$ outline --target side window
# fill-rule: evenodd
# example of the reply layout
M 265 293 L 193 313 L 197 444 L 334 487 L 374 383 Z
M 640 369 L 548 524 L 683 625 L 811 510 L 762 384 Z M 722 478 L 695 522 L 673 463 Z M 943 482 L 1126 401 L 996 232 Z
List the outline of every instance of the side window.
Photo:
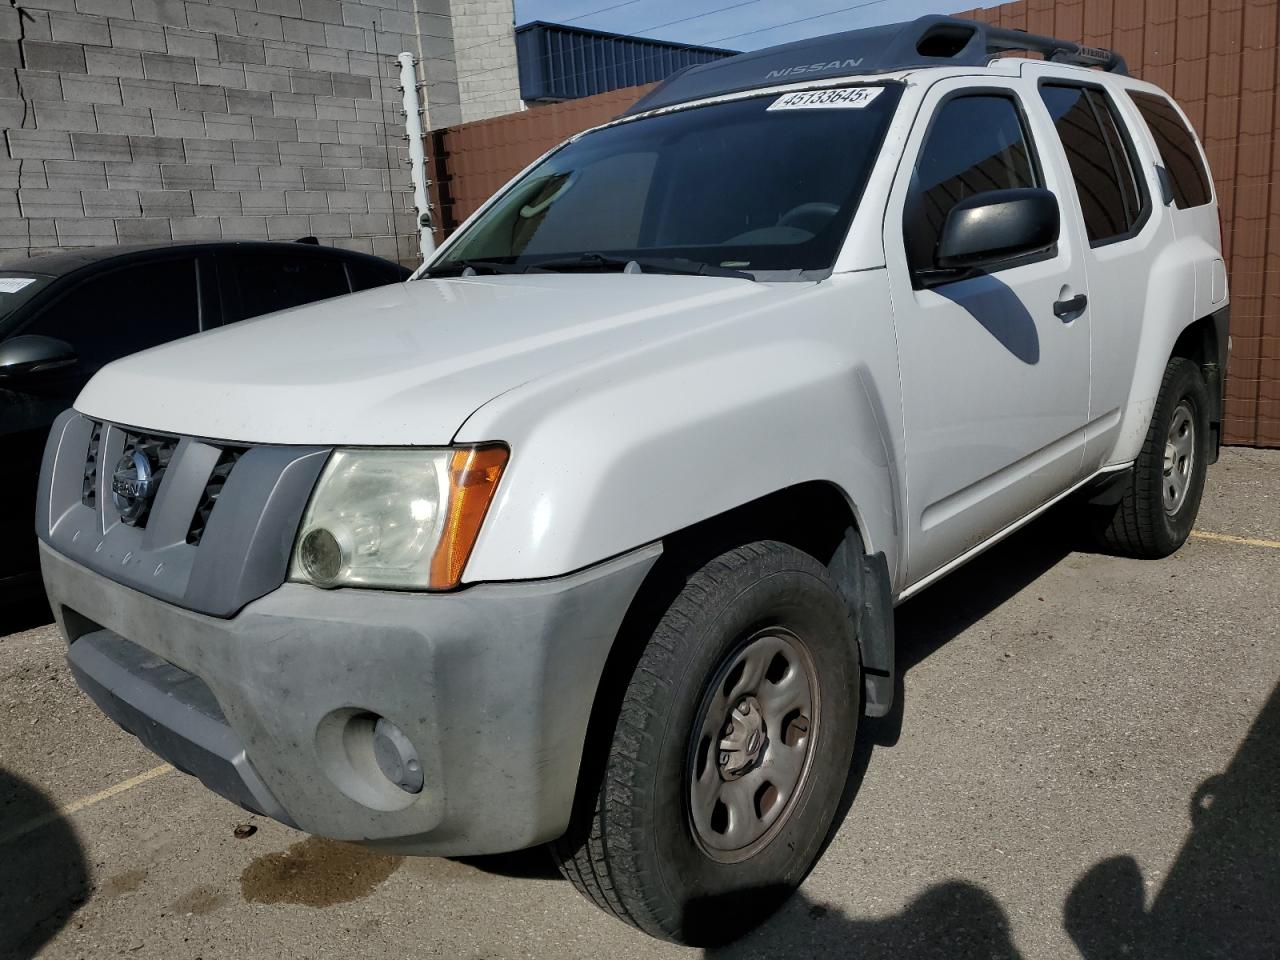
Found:
M 1157 145 L 1164 166 L 1171 180 L 1175 204 L 1180 210 L 1205 204 L 1211 200 L 1210 182 L 1194 137 L 1171 102 L 1162 96 L 1129 91 L 1129 96 L 1138 108 L 1148 126 Z
M 1062 84 L 1045 84 L 1040 89 L 1041 97 L 1053 120 L 1066 155 L 1082 210 L 1088 239 L 1094 246 L 1127 236 L 1138 226 L 1142 213 L 1142 197 L 1135 174 L 1131 149 L 1121 134 L 1111 103 L 1104 93 L 1094 88 Z
M 230 258 L 232 274 L 238 282 L 244 319 L 348 293 L 350 289 L 342 260 L 336 257 L 268 253 L 264 254 L 238 254 Z
M 62 339 L 75 349 L 83 371 L 91 372 L 120 357 L 198 332 L 198 300 L 195 260 L 183 259 L 127 267 L 87 280 L 56 301 L 22 331 Z
M 954 98 L 944 102 L 935 115 L 914 168 L 904 216 L 904 237 L 909 265 L 913 271 L 930 268 L 947 214 L 957 202 L 979 193 L 1005 189 L 1041 186 L 1018 106 L 1012 97 L 998 94 L 974 94 Z

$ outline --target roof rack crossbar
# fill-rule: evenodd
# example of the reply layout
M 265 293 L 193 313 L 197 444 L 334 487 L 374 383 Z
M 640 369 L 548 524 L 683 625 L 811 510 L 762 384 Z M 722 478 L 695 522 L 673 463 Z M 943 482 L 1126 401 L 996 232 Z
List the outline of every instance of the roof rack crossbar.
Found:
M 986 30 L 986 45 L 988 52 L 995 54 L 1014 51 L 1027 51 L 1040 53 L 1049 61 L 1089 67 L 1099 67 L 1108 72 L 1128 75 L 1127 64 L 1121 55 L 1112 50 L 1085 46 L 1074 42 L 1028 33 L 1022 31 L 988 26 Z

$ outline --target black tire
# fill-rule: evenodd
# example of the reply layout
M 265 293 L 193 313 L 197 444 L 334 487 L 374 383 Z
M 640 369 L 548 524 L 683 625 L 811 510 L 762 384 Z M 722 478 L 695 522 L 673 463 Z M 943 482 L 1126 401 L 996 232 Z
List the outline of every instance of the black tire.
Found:
M 562 874 L 598 907 L 655 937 L 696 945 L 724 943 L 763 921 L 804 878 L 825 845 L 847 781 L 862 704 L 862 677 L 854 624 L 826 568 L 810 556 L 782 543 L 752 543 L 722 554 L 692 574 L 657 624 L 627 685 L 598 790 L 584 805 L 567 834 L 552 846 Z M 812 734 L 799 777 L 772 825 L 737 863 L 714 858 L 693 824 L 692 791 L 724 788 L 726 752 L 704 733 L 715 721 L 714 703 L 746 703 L 730 690 L 747 689 L 749 676 L 733 681 L 723 672 L 738 663 L 770 663 L 760 683 L 760 704 L 771 704 L 765 684 L 793 681 L 789 656 L 814 678 L 813 720 L 804 716 L 801 730 Z M 793 742 L 795 721 L 777 725 L 763 719 L 756 761 L 743 761 L 753 774 L 775 748 L 782 725 Z M 779 662 L 765 645 L 774 634 L 800 643 Z M 690 780 L 709 744 L 715 770 L 701 764 L 703 788 Z M 769 788 L 761 787 L 750 810 L 757 816 Z M 754 650 L 765 650 L 762 661 L 743 660 Z M 757 772 L 771 777 L 772 766 Z
M 1174 357 L 1168 363 L 1144 444 L 1135 462 L 1129 482 L 1119 503 L 1111 507 L 1099 508 L 1095 528 L 1100 545 L 1111 552 L 1134 557 L 1155 559 L 1169 556 L 1184 543 L 1190 533 L 1197 515 L 1207 471 L 1210 439 L 1208 392 L 1199 366 L 1187 358 Z M 1193 430 L 1192 455 L 1185 482 L 1185 492 L 1173 511 L 1166 508 L 1166 442 L 1180 408 L 1188 409 Z

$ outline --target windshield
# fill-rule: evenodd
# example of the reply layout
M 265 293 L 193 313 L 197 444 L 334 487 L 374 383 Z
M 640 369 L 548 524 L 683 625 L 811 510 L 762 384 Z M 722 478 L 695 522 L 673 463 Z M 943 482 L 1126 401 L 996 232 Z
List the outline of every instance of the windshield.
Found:
M 846 233 L 901 91 L 896 84 L 764 96 L 672 112 L 591 132 L 558 150 L 517 182 L 427 272 L 428 276 L 455 275 L 465 270 L 508 272 L 535 269 L 625 269 L 629 262 L 646 271 L 757 275 L 830 270 Z
M 18 308 L 53 281 L 51 277 L 18 271 L 0 271 L 0 325 L 4 324 Z

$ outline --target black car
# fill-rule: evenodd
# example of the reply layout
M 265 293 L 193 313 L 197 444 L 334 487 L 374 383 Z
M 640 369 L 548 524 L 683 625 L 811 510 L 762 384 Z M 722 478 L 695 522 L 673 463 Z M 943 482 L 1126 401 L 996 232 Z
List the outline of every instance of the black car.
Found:
M 27 593 L 38 585 L 38 557 L 33 523 L 36 483 L 47 432 L 56 415 L 70 405 L 95 371 L 117 358 L 204 330 L 278 310 L 407 279 L 409 270 L 381 258 L 309 243 L 227 242 L 137 247 L 107 247 L 63 253 L 0 264 L 0 441 L 4 449 L 0 498 L 0 600 Z

